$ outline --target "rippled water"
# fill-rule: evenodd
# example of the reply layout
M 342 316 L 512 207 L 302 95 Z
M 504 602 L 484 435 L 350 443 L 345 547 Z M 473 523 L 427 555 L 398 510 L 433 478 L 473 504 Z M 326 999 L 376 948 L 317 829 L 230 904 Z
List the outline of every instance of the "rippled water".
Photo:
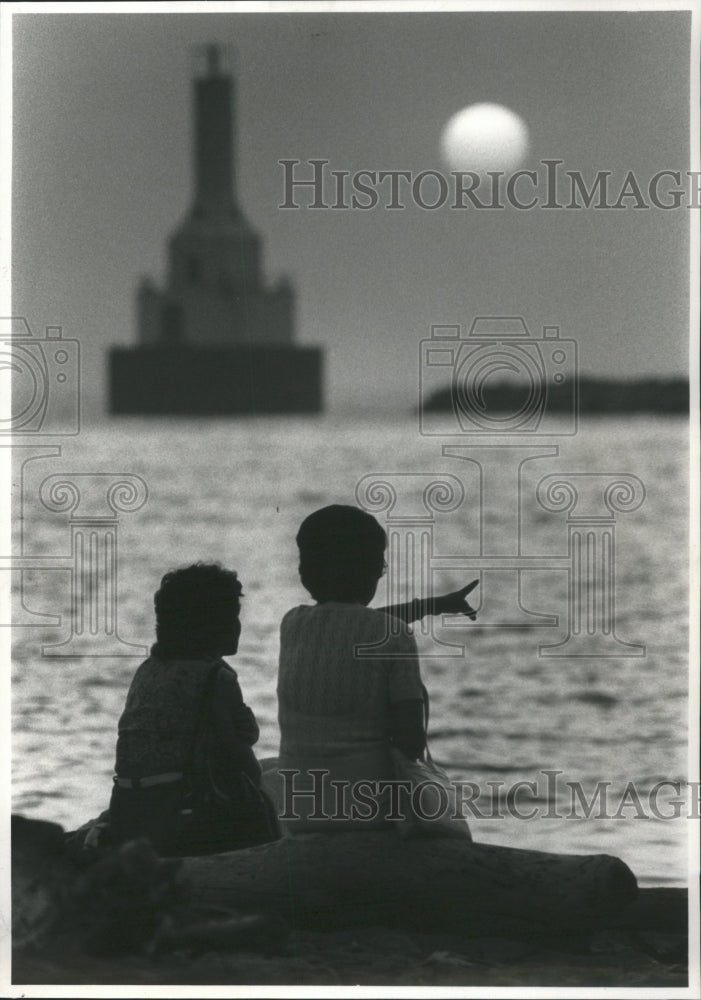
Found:
M 484 537 L 508 553 L 517 511 L 521 516 L 521 554 L 561 556 L 568 552 L 566 514 L 543 511 L 534 498 L 538 480 L 553 472 L 633 473 L 645 484 L 646 500 L 638 510 L 618 515 L 616 547 L 616 628 L 622 640 L 646 645 L 645 657 L 543 657 L 538 648 L 565 637 L 568 574 L 543 568 L 521 575 L 521 602 L 529 611 L 560 616 L 559 627 L 502 626 L 512 573 L 483 573 L 479 622 L 436 632 L 446 642 L 465 644 L 465 656 L 427 655 L 422 668 L 431 697 L 433 755 L 455 777 L 479 783 L 481 813 L 489 815 L 515 780 L 536 781 L 537 819 L 484 818 L 471 821 L 475 840 L 547 850 L 617 854 L 630 864 L 642 883 L 683 882 L 686 873 L 686 820 L 651 817 L 647 796 L 657 781 L 683 779 L 687 771 L 687 467 L 685 422 L 675 419 L 588 419 L 575 439 L 559 438 L 559 455 L 534 458 L 523 467 L 519 496 L 507 459 L 491 468 L 488 489 L 470 452 L 471 462 L 441 455 L 440 441 L 419 437 L 413 423 L 326 420 L 156 421 L 124 420 L 86 431 L 73 441 L 63 440 L 61 456 L 17 449 L 17 483 L 23 474 L 23 508 L 15 496 L 16 552 L 23 536 L 24 554 L 45 557 L 46 565 L 24 573 L 22 608 L 18 599 L 14 614 L 31 623 L 31 612 L 63 616 L 63 624 L 35 625 L 14 630 L 13 697 L 14 727 L 13 810 L 74 826 L 100 811 L 108 801 L 117 721 L 138 656 L 48 657 L 41 648 L 67 638 L 70 607 L 68 560 L 49 571 L 50 558 L 70 554 L 69 513 L 48 510 L 37 500 L 42 482 L 55 473 L 134 473 L 149 487 L 147 503 L 119 518 L 118 625 L 122 640 L 147 645 L 152 641 L 152 595 L 164 570 L 199 559 L 217 559 L 239 571 L 246 593 L 240 651 L 234 662 L 245 697 L 261 721 L 260 757 L 277 752 L 275 688 L 279 622 L 288 607 L 308 600 L 297 579 L 294 536 L 301 519 L 314 508 L 332 502 L 354 502 L 356 484 L 369 473 L 446 473 L 461 480 L 466 498 L 455 511 L 435 515 L 435 556 L 473 556 L 479 552 L 480 513 Z M 609 811 L 616 813 L 627 784 L 632 781 L 647 817 L 638 816 L 634 801 L 618 818 L 566 818 L 572 793 L 565 781 L 580 782 L 590 798 L 598 781 L 609 782 Z M 453 567 L 434 573 L 435 586 L 447 590 L 478 574 Z M 421 487 L 407 475 L 399 478 L 412 511 L 421 500 Z M 560 771 L 555 796 L 542 771 Z M 424 653 L 436 653 L 428 636 L 418 636 Z M 555 807 L 562 818 L 543 816 Z

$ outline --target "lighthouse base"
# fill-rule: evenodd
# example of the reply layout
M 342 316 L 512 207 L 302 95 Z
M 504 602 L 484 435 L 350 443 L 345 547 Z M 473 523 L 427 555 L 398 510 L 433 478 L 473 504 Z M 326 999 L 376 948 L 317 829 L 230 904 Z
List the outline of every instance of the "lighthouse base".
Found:
M 152 415 L 304 414 L 322 412 L 322 351 L 318 348 L 286 345 L 248 346 L 217 348 L 167 345 L 154 347 L 112 348 L 109 361 L 109 410 L 113 414 Z

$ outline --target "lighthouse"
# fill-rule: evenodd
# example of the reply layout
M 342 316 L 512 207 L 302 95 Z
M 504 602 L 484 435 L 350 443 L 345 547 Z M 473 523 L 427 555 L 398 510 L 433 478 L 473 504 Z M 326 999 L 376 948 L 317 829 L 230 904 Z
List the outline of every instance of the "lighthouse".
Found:
M 199 49 L 193 82 L 193 189 L 191 207 L 168 241 L 166 278 L 162 288 L 149 278 L 141 279 L 136 295 L 138 346 L 114 348 L 110 352 L 110 411 L 115 414 L 179 414 L 316 413 L 322 409 L 322 353 L 319 348 L 295 345 L 295 296 L 290 283 L 284 279 L 270 288 L 262 271 L 262 240 L 245 216 L 239 198 L 236 163 L 235 95 L 236 83 L 231 66 L 231 53 L 226 47 L 210 44 Z

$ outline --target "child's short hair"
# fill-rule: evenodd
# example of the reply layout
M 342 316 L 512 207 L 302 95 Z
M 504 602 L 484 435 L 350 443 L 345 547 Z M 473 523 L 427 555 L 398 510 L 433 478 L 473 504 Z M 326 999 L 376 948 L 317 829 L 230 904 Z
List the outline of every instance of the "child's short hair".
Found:
M 218 563 L 198 563 L 167 573 L 163 576 L 159 590 L 154 595 L 157 640 L 160 648 L 181 653 L 202 651 L 213 634 L 220 631 L 222 623 L 230 622 L 232 615 L 239 615 L 242 586 L 235 571 L 225 569 Z
M 314 512 L 303 521 L 296 538 L 300 555 L 299 573 L 303 584 L 316 601 L 356 601 L 366 589 L 369 580 L 376 581 L 383 574 L 386 533 L 374 517 L 356 507 L 341 505 L 330 505 Z

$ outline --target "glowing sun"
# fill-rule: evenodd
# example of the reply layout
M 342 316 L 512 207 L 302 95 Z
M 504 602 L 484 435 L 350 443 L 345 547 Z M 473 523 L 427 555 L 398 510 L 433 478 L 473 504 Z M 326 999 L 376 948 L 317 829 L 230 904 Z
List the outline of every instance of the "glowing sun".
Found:
M 441 149 L 443 157 L 451 170 L 482 172 L 489 170 L 507 171 L 518 167 L 528 149 L 528 130 L 523 120 L 513 111 L 502 105 L 490 103 L 478 103 L 466 107 L 451 117 L 446 124 L 441 135 Z

